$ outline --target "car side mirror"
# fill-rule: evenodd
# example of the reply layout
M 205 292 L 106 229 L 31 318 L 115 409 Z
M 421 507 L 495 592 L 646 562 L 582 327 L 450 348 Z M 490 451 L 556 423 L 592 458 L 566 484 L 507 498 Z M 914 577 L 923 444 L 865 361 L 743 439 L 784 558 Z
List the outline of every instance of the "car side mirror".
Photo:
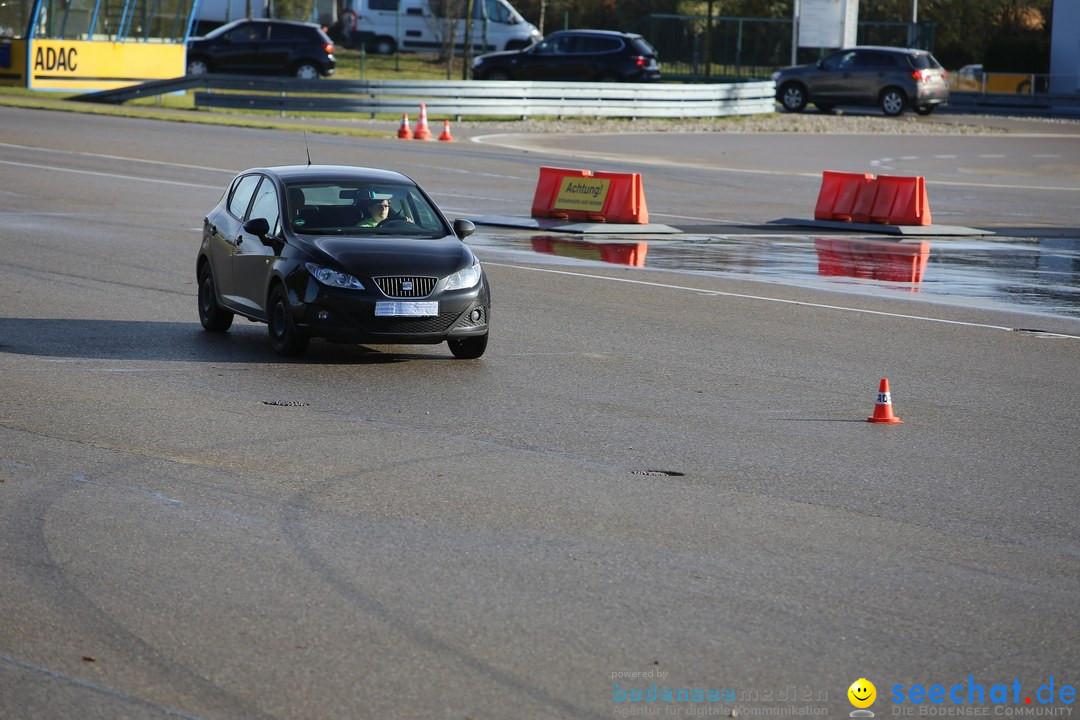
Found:
M 476 227 L 474 223 L 468 220 L 462 219 L 456 219 L 453 224 L 453 228 L 455 233 L 459 239 L 463 239 L 475 232 Z
M 265 218 L 252 218 L 243 224 L 243 230 L 248 233 L 256 236 L 265 242 L 266 238 L 270 231 L 269 221 Z

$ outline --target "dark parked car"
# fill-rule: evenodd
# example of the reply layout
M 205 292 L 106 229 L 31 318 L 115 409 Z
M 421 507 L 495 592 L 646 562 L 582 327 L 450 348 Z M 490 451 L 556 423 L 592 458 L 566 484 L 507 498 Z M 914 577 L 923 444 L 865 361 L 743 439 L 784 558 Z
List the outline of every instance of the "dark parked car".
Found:
M 364 344 L 434 344 L 446 341 L 457 358 L 476 358 L 484 354 L 488 339 L 490 294 L 486 276 L 476 256 L 462 240 L 476 229 L 472 222 L 458 218 L 452 225 L 416 182 L 397 172 L 364 168 L 316 165 L 257 168 L 239 174 L 206 218 L 196 264 L 199 318 L 207 332 L 226 332 L 237 314 L 268 324 L 270 343 L 279 355 L 302 355 L 313 337 Z
M 777 90 L 776 98 L 788 112 L 801 112 L 810 102 L 826 113 L 839 105 L 878 106 L 888 116 L 900 115 L 907 106 L 924 115 L 929 114 L 939 105 L 948 102 L 949 92 L 946 72 L 934 57 L 925 50 L 872 46 L 861 46 L 836 52 L 811 65 L 789 67 L 772 74 Z
M 589 30 L 567 30 L 553 33 L 525 49 L 480 55 L 473 62 L 473 78 L 481 80 L 548 80 L 557 81 L 640 82 L 655 81 L 661 77 L 657 51 L 639 35 L 611 31 Z
M 187 74 L 192 75 L 214 72 L 241 74 L 258 74 L 291 75 L 305 80 L 332 75 L 336 66 L 333 42 L 322 28 L 317 24 L 276 20 L 252 19 L 235 21 L 222 26 L 202 37 L 193 38 L 187 42 Z

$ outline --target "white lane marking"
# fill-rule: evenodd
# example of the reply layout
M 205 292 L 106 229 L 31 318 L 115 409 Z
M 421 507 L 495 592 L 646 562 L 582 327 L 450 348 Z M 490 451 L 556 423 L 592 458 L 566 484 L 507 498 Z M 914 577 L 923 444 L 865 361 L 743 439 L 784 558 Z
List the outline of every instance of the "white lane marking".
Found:
M 979 154 L 978 157 L 988 159 L 1001 159 L 1007 156 L 1003 154 Z
M 936 159 L 957 159 L 958 156 L 953 154 L 943 154 L 941 155 L 934 155 L 933 157 Z
M 0 160 L 0 164 L 21 167 L 60 172 L 135 181 L 140 182 L 148 182 L 197 188 L 202 189 L 212 189 L 221 190 L 218 186 L 177 181 L 155 178 L 75 169 L 46 165 L 42 165 L 4 160 Z
M 0 147 L 34 151 L 57 154 L 64 154 L 130 162 L 171 167 L 175 167 L 224 173 L 235 175 L 240 171 L 227 169 L 154 160 L 80 151 L 55 149 L 6 143 L 0 143 Z
M 671 290 L 682 290 L 701 295 L 711 295 L 763 301 L 880 316 L 978 328 L 1000 330 L 1014 332 L 1015 328 L 1003 326 L 889 312 L 862 308 L 792 300 L 765 296 L 737 293 L 626 278 L 619 278 L 580 272 L 523 266 L 505 263 L 486 261 L 484 265 L 529 271 L 572 276 L 614 282 L 628 283 Z M 1080 339 L 1080 335 L 1053 333 L 1055 337 Z

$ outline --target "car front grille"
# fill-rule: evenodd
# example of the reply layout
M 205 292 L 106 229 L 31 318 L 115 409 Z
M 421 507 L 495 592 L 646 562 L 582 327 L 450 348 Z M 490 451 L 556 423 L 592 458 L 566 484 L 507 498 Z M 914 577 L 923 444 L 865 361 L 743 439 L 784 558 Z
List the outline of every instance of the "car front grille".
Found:
M 396 298 L 422 298 L 428 296 L 433 290 L 438 280 L 436 277 L 412 276 L 385 276 L 373 278 L 378 287 L 387 297 Z

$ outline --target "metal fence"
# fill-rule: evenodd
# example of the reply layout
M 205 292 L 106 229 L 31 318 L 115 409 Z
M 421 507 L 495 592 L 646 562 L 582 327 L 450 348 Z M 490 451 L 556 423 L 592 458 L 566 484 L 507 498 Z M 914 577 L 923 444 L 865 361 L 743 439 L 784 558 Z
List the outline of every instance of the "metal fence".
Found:
M 658 50 L 665 79 L 704 82 L 728 78 L 768 78 L 774 69 L 792 64 L 792 19 L 728 17 L 713 17 L 711 25 L 706 15 L 651 14 L 634 24 L 631 30 L 644 36 Z M 932 50 L 934 23 L 878 22 L 859 22 L 857 44 L 913 47 Z M 796 55 L 796 62 L 813 62 L 824 54 L 822 49 L 800 48 Z
M 563 117 L 678 118 L 734 116 L 774 112 L 775 85 L 771 80 L 687 85 L 660 84 L 463 81 L 315 81 L 210 74 L 160 81 L 79 96 L 80 101 L 115 103 L 195 88 L 195 106 L 288 113 L 415 114 L 422 101 L 431 115 L 458 117 Z

